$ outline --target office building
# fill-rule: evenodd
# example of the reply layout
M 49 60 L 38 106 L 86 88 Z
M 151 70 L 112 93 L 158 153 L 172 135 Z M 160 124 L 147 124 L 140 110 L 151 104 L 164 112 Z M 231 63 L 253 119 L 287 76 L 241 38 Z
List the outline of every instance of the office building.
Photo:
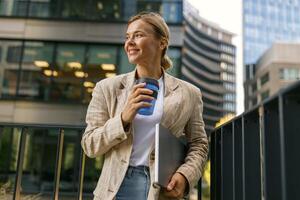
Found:
M 246 109 L 249 109 L 258 104 L 267 98 L 277 93 L 281 89 L 298 80 L 300 80 L 300 43 L 274 43 L 259 59 L 255 65 L 256 67 L 256 72 L 252 79 L 247 79 L 244 85 L 246 97 Z
M 243 0 L 243 52 L 244 74 L 244 81 L 255 78 L 256 64 L 258 60 L 267 49 L 271 47 L 272 43 L 277 42 L 300 42 L 300 0 L 287 0 L 289 1 L 281 0 Z M 245 108 L 248 108 L 248 102 L 246 88 L 245 89 Z
M 185 30 L 184 34 L 181 75 L 182 79 L 192 83 L 201 89 L 202 93 L 202 97 L 204 104 L 203 113 L 203 117 L 206 124 L 206 129 L 208 133 L 213 129 L 218 121 L 223 117 L 227 115 L 235 114 L 236 110 L 235 96 L 236 92 L 235 79 L 235 54 L 236 48 L 232 44 L 232 40 L 234 34 L 221 28 L 217 25 L 204 19 L 195 11 L 189 8 L 189 12 L 185 12 L 184 16 L 185 20 L 184 28 Z
M 14 192 L 14 186 L 17 169 L 18 152 L 24 152 L 24 160 L 19 190 L 22 198 L 43 199 L 50 199 L 54 193 L 55 181 L 58 176 L 56 172 L 60 168 L 59 193 L 59 199 L 75 199 L 80 191 L 85 199 L 92 199 L 92 193 L 97 183 L 102 167 L 102 156 L 95 159 L 84 158 L 82 165 L 80 139 L 81 141 L 82 128 L 75 129 L 77 125 L 84 127 L 86 110 L 95 83 L 104 78 L 133 70 L 133 66 L 128 63 L 123 47 L 127 19 L 140 11 L 146 10 L 160 12 L 169 24 L 172 33 L 170 44 L 169 54 L 174 63 L 174 67 L 172 73 L 176 76 L 180 69 L 182 38 L 182 0 L 169 1 L 117 0 L 45 0 L 41 1 L 23 0 L 0 0 L 0 122 L 15 123 L 48 124 L 43 127 L 31 129 L 21 132 L 21 128 L 0 128 L 0 185 L 1 191 L 0 200 L 4 190 L 8 199 Z M 55 124 L 70 126 L 63 132 L 64 138 L 62 147 L 61 168 L 57 166 L 57 151 L 60 135 L 58 130 L 50 127 Z M 79 175 L 80 167 L 84 165 L 83 185 L 82 192 L 77 188 L 81 180 Z M 20 151 L 19 141 L 25 141 L 24 145 Z

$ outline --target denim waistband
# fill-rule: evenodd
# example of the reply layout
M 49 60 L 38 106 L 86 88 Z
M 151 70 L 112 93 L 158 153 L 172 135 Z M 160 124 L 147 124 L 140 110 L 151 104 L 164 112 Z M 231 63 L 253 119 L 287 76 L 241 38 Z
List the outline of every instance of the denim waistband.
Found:
M 127 173 L 132 174 L 132 172 L 141 172 L 146 174 L 149 175 L 149 168 L 150 167 L 141 165 L 139 166 L 129 166 L 127 170 Z

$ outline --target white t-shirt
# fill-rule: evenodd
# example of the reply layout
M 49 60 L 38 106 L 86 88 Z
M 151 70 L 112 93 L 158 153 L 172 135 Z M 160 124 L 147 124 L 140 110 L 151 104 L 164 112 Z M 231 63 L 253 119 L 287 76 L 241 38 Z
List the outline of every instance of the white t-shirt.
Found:
M 132 166 L 136 166 L 143 165 L 148 166 L 148 159 L 149 155 L 154 147 L 155 133 L 155 124 L 159 123 L 161 120 L 163 112 L 164 85 L 163 80 L 163 76 L 158 80 L 159 84 L 159 89 L 157 98 L 154 109 L 153 114 L 149 116 L 137 114 L 136 115 L 133 121 L 133 147 L 129 165 Z

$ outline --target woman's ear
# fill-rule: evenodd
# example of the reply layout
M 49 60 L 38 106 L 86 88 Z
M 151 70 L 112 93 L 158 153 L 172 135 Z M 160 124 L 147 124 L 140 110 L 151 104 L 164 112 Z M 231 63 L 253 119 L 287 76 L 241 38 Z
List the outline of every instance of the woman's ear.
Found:
M 166 48 L 167 47 L 167 43 L 166 39 L 162 38 L 164 39 L 161 39 L 160 44 L 160 49 L 162 50 Z

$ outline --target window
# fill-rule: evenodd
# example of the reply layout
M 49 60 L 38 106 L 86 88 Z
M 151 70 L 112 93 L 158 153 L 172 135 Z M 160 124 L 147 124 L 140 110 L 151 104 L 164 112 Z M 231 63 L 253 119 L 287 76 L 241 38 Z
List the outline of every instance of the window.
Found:
M 284 68 L 280 69 L 280 75 L 279 73 L 280 79 L 285 80 L 299 80 L 300 78 L 300 69 L 294 68 Z
M 23 134 L 26 134 L 26 139 L 24 159 L 23 168 L 23 173 L 21 181 L 21 188 L 22 186 L 21 194 L 23 198 L 28 199 L 33 195 L 49 193 L 54 193 L 54 188 L 55 166 L 57 155 L 56 148 L 57 150 L 57 144 L 59 129 L 46 129 L 29 129 Z
M 57 15 L 58 6 L 57 1 L 45 0 L 30 0 L 29 9 L 29 11 L 28 16 L 37 17 L 56 17 Z
M 262 101 L 269 97 L 269 90 L 266 91 L 261 93 L 261 99 Z
M 20 82 L 18 92 L 18 96 L 28 99 L 48 100 L 49 98 L 51 76 L 47 74 L 52 71 L 51 67 L 51 63 L 53 59 L 54 48 L 53 44 L 49 43 L 39 42 L 25 42 L 24 47 L 23 59 L 22 62 Z
M 181 57 L 181 52 L 179 48 L 170 48 L 167 53 L 171 60 L 173 64 L 172 68 L 168 69 L 168 72 L 173 75 L 177 77 L 179 77 L 181 72 L 180 71 L 181 67 L 180 69 Z
M 0 172 L 1 176 L 0 180 L 0 184 L 3 189 L 1 195 L 1 199 L 7 199 L 11 198 L 14 194 L 14 188 L 17 170 L 17 165 L 19 149 L 19 145 L 21 133 L 21 129 L 13 128 L 9 128 L 7 127 L 0 130 L 1 139 L 0 140 Z
M 222 72 L 221 75 L 222 80 L 227 81 L 234 81 L 235 80 L 235 76 L 232 74 L 224 72 Z
M 121 15 L 121 0 L 111 0 L 107 1 L 103 0 L 90 0 L 90 2 L 89 6 L 87 10 L 87 17 L 88 19 L 99 20 L 112 20 L 112 21 L 116 20 L 120 20 L 122 16 Z M 84 7 L 85 3 L 86 5 L 86 0 L 82 0 L 80 1 Z M 82 10 L 79 6 L 78 9 L 78 10 Z M 74 5 L 78 5 L 75 3 L 74 1 Z M 72 8 L 69 8 L 70 12 Z M 128 4 L 127 2 L 123 4 Z M 70 1 L 73 2 L 74 0 Z M 70 3 L 65 3 L 68 4 Z
M 122 45 L 116 45 L 86 44 L 79 43 L 30 41 L 24 41 L 0 40 L 0 98 L 4 99 L 13 98 L 42 101 L 59 102 L 88 103 L 91 98 L 91 94 L 96 83 L 102 79 L 120 74 L 129 72 L 134 70 L 134 65 L 130 64 Z M 168 72 L 178 77 L 180 76 L 181 48 L 170 48 L 167 53 L 173 62 L 173 67 Z
M 3 98 L 11 98 L 16 96 L 17 83 L 18 77 L 19 65 L 21 57 L 22 46 L 22 42 L 8 41 L 1 41 L 0 39 L 0 44 L 2 51 L 2 58 L 0 61 L 0 97 Z
M 235 85 L 233 83 L 225 82 L 224 81 L 223 86 L 228 90 L 234 90 L 235 89 Z
M 121 74 L 129 72 L 133 70 L 135 66 L 133 64 L 129 63 L 127 55 L 123 48 L 121 48 L 119 49 L 120 59 L 120 65 L 118 69 L 118 73 Z
M 235 105 L 232 103 L 224 103 L 223 105 L 223 109 L 226 110 L 235 111 Z
M 178 23 L 182 22 L 182 17 L 183 19 L 182 12 L 182 1 L 178 0 L 172 1 L 159 1 L 141 0 L 137 0 L 137 12 L 144 11 L 149 11 L 156 12 L 160 13 L 167 22 L 174 23 Z
M 81 97 L 83 81 L 84 76 L 76 76 L 82 72 L 85 52 L 85 46 L 80 44 L 63 44 L 57 44 L 56 57 L 55 55 L 56 60 L 54 62 L 53 68 L 48 72 L 48 76 L 52 77 L 53 81 L 50 94 L 50 99 L 56 101 L 80 101 Z
M 29 3 L 29 1 L 27 0 L 0 0 L 0 15 L 9 16 L 26 16 L 27 7 Z
M 234 101 L 235 99 L 235 95 L 233 94 L 225 94 L 223 99 L 225 100 L 223 101 Z
M 262 86 L 269 81 L 269 73 L 267 73 L 263 75 L 260 79 L 260 86 Z
M 91 94 L 95 85 L 99 80 L 110 77 L 115 76 L 117 73 L 117 67 L 118 69 L 117 62 L 117 47 L 113 46 L 99 45 L 90 45 L 88 49 L 87 58 L 87 64 L 83 67 L 84 77 L 84 84 L 83 82 L 84 90 L 84 102 L 89 102 L 91 98 Z M 134 69 L 133 67 L 132 70 Z

